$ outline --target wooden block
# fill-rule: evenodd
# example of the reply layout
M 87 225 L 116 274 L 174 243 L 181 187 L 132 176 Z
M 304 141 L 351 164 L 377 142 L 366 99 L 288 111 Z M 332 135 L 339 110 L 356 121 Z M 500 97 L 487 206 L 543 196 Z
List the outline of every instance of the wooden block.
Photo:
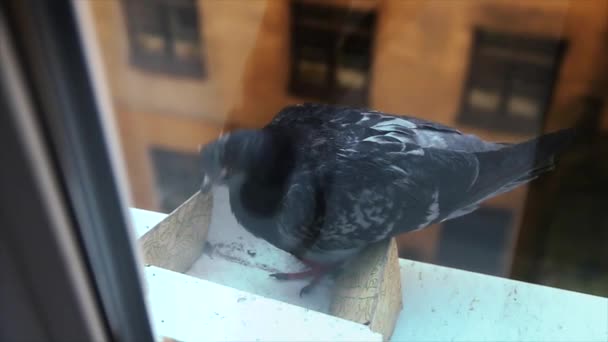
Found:
M 176 339 L 168 337 L 162 337 L 162 338 L 161 342 L 183 342 Z
M 368 325 L 370 329 L 383 335 L 384 340 L 389 340 L 394 329 L 399 313 L 402 308 L 401 286 L 397 246 L 394 238 L 389 241 L 379 242 L 370 246 L 337 276 L 333 301 L 331 307 L 331 314 L 336 316 L 363 324 Z
M 211 193 L 203 195 L 199 191 L 139 239 L 145 263 L 182 273 L 187 271 L 201 254 L 207 237 L 211 217 L 212 203 L 212 197 Z
M 391 336 L 402 305 L 400 275 L 396 239 L 375 243 L 367 248 L 337 275 L 329 313 L 334 316 L 368 326 L 370 330 L 382 335 L 384 340 L 389 340 Z M 143 250 L 146 263 L 180 273 L 185 273 L 202 254 L 209 229 L 212 205 L 212 196 L 197 193 L 139 239 Z

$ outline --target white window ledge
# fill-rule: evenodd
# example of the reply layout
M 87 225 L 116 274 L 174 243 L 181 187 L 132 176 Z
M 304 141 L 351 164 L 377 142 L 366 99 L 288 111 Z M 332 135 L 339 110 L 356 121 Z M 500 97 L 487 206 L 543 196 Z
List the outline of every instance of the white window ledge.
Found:
M 608 299 L 595 296 L 444 267 L 401 259 L 400 263 L 402 287 L 403 309 L 392 337 L 393 341 L 600 341 L 608 341 Z M 146 276 L 148 281 L 150 308 L 156 331 L 161 335 L 175 336 L 170 324 L 160 324 L 153 319 L 170 313 L 153 311 L 167 307 L 160 304 L 167 301 L 162 298 L 168 294 L 149 282 L 152 273 L 147 269 Z M 135 208 L 130 210 L 137 237 L 142 235 L 167 215 Z M 202 316 L 180 315 L 180 326 L 201 327 Z M 299 318 L 307 318 L 293 313 L 292 320 L 294 329 L 306 329 Z M 319 336 L 326 327 L 320 321 L 313 325 Z M 343 338 L 354 339 L 351 329 Z M 196 306 L 193 302 L 182 307 Z M 363 332 L 368 339 L 374 336 Z M 262 340 L 271 339 L 267 334 Z M 349 324 L 335 323 L 345 327 Z M 233 330 L 233 337 L 239 335 Z M 314 334 L 307 339 L 314 339 Z

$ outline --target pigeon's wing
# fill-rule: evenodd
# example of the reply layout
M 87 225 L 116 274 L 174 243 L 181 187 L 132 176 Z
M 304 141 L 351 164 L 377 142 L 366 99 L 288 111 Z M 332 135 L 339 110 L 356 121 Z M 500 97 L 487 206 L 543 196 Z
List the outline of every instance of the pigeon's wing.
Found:
M 528 140 L 522 143 L 509 145 L 494 151 L 486 151 L 474 153 L 479 163 L 479 175 L 469 191 L 469 198 L 477 198 L 481 201 L 512 189 L 538 177 L 542 173 L 552 169 L 555 165 L 555 158 L 572 143 L 576 133 L 575 129 L 565 129 Z
M 563 146 L 570 133 L 558 133 L 517 145 L 487 143 L 474 136 L 465 135 L 451 128 L 426 121 L 376 112 L 319 105 L 305 105 L 284 109 L 270 126 L 294 129 L 299 135 L 299 153 L 308 165 L 312 165 L 318 184 L 315 203 L 323 203 L 324 218 L 307 228 L 304 257 L 321 262 L 329 262 L 343 260 L 369 244 L 397 234 L 423 228 L 433 223 L 466 214 L 476 209 L 480 202 L 517 186 L 535 177 L 552 166 L 555 153 Z
M 363 141 L 354 148 L 359 152 L 348 157 L 338 157 L 334 163 L 325 164 L 326 181 L 323 187 L 326 194 L 326 216 L 317 239 L 307 252 L 305 257 L 320 262 L 333 262 L 345 259 L 369 244 L 401 233 L 423 228 L 442 219 L 455 211 L 454 204 L 463 203 L 463 198 L 477 176 L 478 164 L 474 155 L 463 152 L 457 152 L 396 143 Z
M 551 133 L 517 144 L 508 144 L 499 149 L 476 152 L 472 154 L 477 162 L 477 174 L 468 188 L 461 196 L 454 196 L 450 206 L 453 210 L 449 215 L 440 219 L 443 221 L 467 214 L 475 210 L 483 201 L 514 189 L 538 177 L 542 174 L 554 168 L 557 155 L 570 145 L 576 134 L 574 129 L 567 129 Z
M 424 148 L 433 148 L 464 152 L 475 152 L 500 149 L 504 144 L 499 144 L 486 142 L 475 136 L 462 133 L 456 129 L 433 122 L 416 118 L 405 116 L 399 116 L 373 111 L 359 113 L 360 119 L 354 124 L 364 126 L 370 129 L 370 134 L 375 134 L 376 137 L 389 136 L 403 140 L 408 140 Z M 349 119 L 355 117 L 355 115 L 349 115 Z M 367 139 L 372 139 L 372 136 L 368 136 Z
M 499 144 L 486 142 L 475 136 L 462 133 L 457 129 L 434 122 L 403 115 L 395 115 L 373 110 L 317 104 L 304 104 L 286 107 L 276 115 L 270 125 L 293 128 L 321 130 L 328 132 L 342 132 L 349 131 L 355 136 L 361 139 L 380 140 L 393 140 L 408 141 L 424 148 L 435 148 L 466 152 L 476 152 L 500 149 L 505 144 Z M 352 145 L 353 139 L 344 142 Z
M 302 255 L 303 251 L 308 249 L 318 239 L 320 232 L 320 228 L 325 217 L 325 203 L 322 199 L 322 190 L 320 190 L 311 173 L 307 171 L 297 171 L 292 175 L 290 183 L 283 198 L 280 209 L 274 220 L 275 229 L 267 229 L 270 227 L 264 227 L 267 232 L 271 232 L 272 236 L 266 236 L 265 238 L 276 246 L 297 256 Z

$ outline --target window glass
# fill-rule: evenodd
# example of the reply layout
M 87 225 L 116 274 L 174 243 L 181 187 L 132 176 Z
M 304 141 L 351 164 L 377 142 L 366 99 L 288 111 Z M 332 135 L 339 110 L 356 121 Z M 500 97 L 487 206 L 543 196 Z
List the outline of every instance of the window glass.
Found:
M 146 264 L 187 276 L 188 286 L 167 288 L 163 304 L 227 299 L 247 307 L 250 297 L 219 292 L 212 298 L 197 295 L 184 299 L 200 280 L 341 317 L 377 332 L 389 330 L 404 340 L 605 340 L 608 287 L 608 161 L 608 110 L 605 104 L 608 86 L 607 1 L 475 1 L 371 0 L 367 1 L 269 0 L 110 0 L 87 2 L 104 69 L 130 185 L 130 214 L 141 223 L 140 243 L 148 251 Z M 394 267 L 359 265 L 317 283 L 316 274 L 343 262 L 343 255 L 359 255 L 369 241 L 387 243 L 377 254 L 365 254 L 369 262 L 395 257 Z M 326 329 L 307 317 L 298 320 L 308 337 Z M 173 223 L 162 227 L 196 227 L 189 231 L 155 230 L 155 223 L 164 216 Z M 316 285 L 338 287 L 344 300 L 338 303 Z M 566 145 L 567 135 L 545 136 L 575 126 L 580 134 Z M 244 327 L 225 330 L 236 334 L 262 314 L 243 315 Z M 212 312 L 205 323 L 242 314 Z M 154 323 L 172 331 L 179 331 L 163 317 Z M 300 325 L 294 324 L 274 331 L 295 333 Z M 388 283 L 401 286 L 389 300 L 383 301 L 392 290 Z M 382 324 L 372 318 L 379 311 L 384 316 Z M 236 335 L 233 340 L 248 340 L 250 336 Z M 201 221 L 209 230 L 200 234 Z M 158 279 L 149 281 L 153 292 Z

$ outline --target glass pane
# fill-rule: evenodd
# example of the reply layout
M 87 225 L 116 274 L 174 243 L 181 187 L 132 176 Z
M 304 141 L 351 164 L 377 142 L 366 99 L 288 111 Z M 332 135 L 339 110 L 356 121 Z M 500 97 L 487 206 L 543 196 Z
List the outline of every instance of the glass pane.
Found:
M 500 98 L 498 92 L 484 89 L 477 88 L 470 91 L 469 102 L 470 106 L 476 109 L 493 113 L 499 110 Z
M 152 53 L 162 53 L 165 51 L 167 42 L 163 36 L 149 34 L 143 33 L 139 33 L 136 38 L 140 46 L 145 50 Z
M 351 89 L 360 89 L 364 87 L 366 83 L 366 75 L 361 71 L 356 69 L 348 68 L 337 68 L 337 79 L 340 87 Z
M 303 44 L 299 49 L 299 53 L 302 59 L 310 60 L 313 61 L 326 62 L 328 59 L 327 53 L 327 49 Z
M 174 53 L 177 59 L 181 59 L 190 60 L 199 58 L 199 48 L 197 44 L 187 41 L 178 41 L 180 40 L 174 42 Z
M 344 49 L 338 53 L 338 64 L 347 67 L 356 68 L 362 70 L 367 70 L 369 62 L 369 57 L 364 54 L 350 52 L 344 51 Z
M 196 42 L 198 41 L 199 34 L 197 9 L 188 7 L 183 8 L 177 7 L 170 12 L 170 24 L 172 33 L 176 40 L 180 41 L 182 40 Z
M 94 35 L 87 38 L 98 46 L 130 186 L 130 209 L 142 251 L 150 305 L 158 333 L 184 340 L 349 340 L 468 341 L 536 341 L 605 340 L 608 290 L 607 235 L 608 166 L 601 156 L 608 155 L 608 110 L 604 105 L 607 86 L 606 1 L 538 1 L 534 2 L 385 0 L 377 1 L 256 0 L 252 1 L 155 0 L 136 2 L 144 21 L 135 19 L 121 0 L 86 2 Z M 144 61 L 127 58 L 133 37 L 147 50 L 163 52 L 162 59 Z M 577 126 L 584 132 L 568 145 L 570 131 L 546 135 Z
M 126 14 L 130 21 L 137 31 L 148 34 L 163 36 L 163 27 L 165 23 L 164 15 L 166 15 L 165 8 L 157 1 L 151 1 L 133 0 L 131 1 L 126 1 L 126 8 L 130 10 Z
M 302 77 L 302 81 L 306 83 L 317 84 L 322 85 L 326 83 L 327 79 L 327 64 L 312 62 L 313 61 L 301 60 L 298 66 L 300 76 Z
M 532 119 L 539 117 L 539 112 L 540 106 L 537 99 L 521 96 L 512 96 L 508 101 L 507 108 L 508 114 L 515 116 L 520 116 L 525 118 Z

